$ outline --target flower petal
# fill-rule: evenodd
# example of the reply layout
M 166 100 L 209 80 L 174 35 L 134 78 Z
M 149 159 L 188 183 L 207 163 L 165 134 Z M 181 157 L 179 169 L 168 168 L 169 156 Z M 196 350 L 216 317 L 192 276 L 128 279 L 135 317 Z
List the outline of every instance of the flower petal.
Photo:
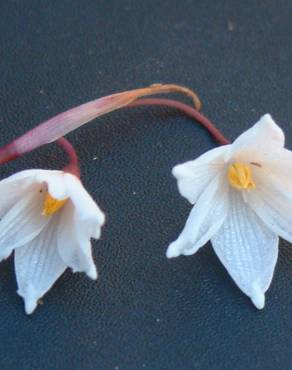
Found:
M 46 172 L 46 170 L 40 169 L 30 169 L 28 170 L 24 170 L 16 173 L 2 180 L 1 179 L 0 186 L 10 184 L 16 181 L 28 179 L 26 178 L 29 178 L 33 179 L 37 176 L 45 172 Z
M 35 177 L 44 170 L 26 170 L 17 173 L 6 178 L 0 181 L 0 195 L 1 193 L 0 202 L 0 217 L 3 217 L 13 205 L 19 201 L 25 195 L 32 190 L 37 187 L 35 183 Z
M 38 299 L 46 293 L 65 270 L 66 266 L 58 254 L 57 245 L 57 224 L 59 220 L 59 215 L 55 215 L 41 233 L 29 243 L 15 251 L 15 268 L 18 287 L 18 294 L 24 299 L 25 305 L 25 310 L 27 314 L 31 314 L 34 310 L 36 308 Z
M 5 215 L 0 222 L 0 260 L 8 257 L 13 249 L 20 247 L 29 242 L 40 233 L 48 221 L 48 218 L 42 216 L 43 198 L 44 198 L 43 194 L 39 192 L 39 189 L 35 189 L 28 193 L 17 202 Z
M 247 200 L 250 205 L 257 214 L 267 226 L 269 228 L 275 233 L 291 243 L 292 241 L 292 192 L 284 187 L 281 181 L 279 182 L 274 179 L 274 177 L 258 177 L 256 180 L 257 186 L 256 191 L 250 192 L 247 196 Z
M 230 160 L 234 156 L 238 161 L 242 160 L 247 161 L 265 161 L 271 154 L 281 150 L 284 146 L 285 137 L 283 132 L 279 126 L 275 123 L 269 114 L 265 114 L 257 123 L 238 137 L 232 144 L 230 152 L 227 153 L 226 160 Z
M 265 162 L 261 169 L 265 180 L 266 182 L 268 177 L 273 179 L 279 183 L 280 183 L 289 190 L 292 191 L 292 151 L 284 148 L 277 153 L 272 153 L 270 157 Z M 259 172 L 261 171 L 256 171 Z
M 46 183 L 48 186 L 48 191 L 54 199 L 63 200 L 68 197 L 66 186 L 64 179 L 65 174 L 63 171 L 51 170 L 48 170 L 44 171 L 36 177 L 36 181 L 39 183 Z
M 180 194 L 186 198 L 190 203 L 194 204 L 207 186 L 213 178 L 217 175 L 224 164 L 224 156 L 229 149 L 231 145 L 226 145 L 214 149 L 207 152 L 199 157 L 195 160 L 186 162 L 182 164 L 177 165 L 173 168 L 172 172 L 178 181 L 178 186 Z
M 250 297 L 255 306 L 260 310 L 264 307 L 265 298 L 264 294 L 269 287 L 272 279 L 278 254 L 278 238 L 276 234 L 267 228 L 261 220 L 243 199 L 242 195 L 238 190 L 230 190 L 229 209 L 228 214 L 224 223 L 217 233 L 212 237 L 211 241 L 214 249 L 217 255 L 239 288 Z
M 63 261 L 75 272 L 85 272 L 90 278 L 95 279 L 97 278 L 97 271 L 92 256 L 90 239 L 91 235 L 88 232 L 86 222 L 78 219 L 78 215 L 72 203 L 68 202 L 62 211 L 60 223 L 58 229 L 58 251 Z
M 5 179 L 0 182 L 0 191 L 2 186 L 12 185 L 10 183 L 16 182 L 20 184 L 28 180 L 31 183 L 47 183 L 50 194 L 55 198 L 61 200 L 66 198 L 67 196 L 64 178 L 65 173 L 62 171 L 54 170 L 30 169 L 32 170 L 27 170 L 19 172 Z
M 83 186 L 80 180 L 76 176 L 66 173 L 64 176 L 66 185 L 67 193 L 71 200 L 78 214 L 79 219 L 87 222 L 83 224 L 84 228 L 86 226 L 88 230 L 89 235 L 95 238 L 99 238 L 100 234 L 100 227 L 104 224 L 105 220 L 105 216 L 96 203 L 88 193 Z
M 207 187 L 192 210 L 184 228 L 178 239 L 169 245 L 166 254 L 168 258 L 176 257 L 181 254 L 185 255 L 189 255 L 193 254 L 213 236 L 221 226 L 227 214 L 228 206 L 228 187 L 224 186 L 225 182 L 221 176 L 217 176 Z

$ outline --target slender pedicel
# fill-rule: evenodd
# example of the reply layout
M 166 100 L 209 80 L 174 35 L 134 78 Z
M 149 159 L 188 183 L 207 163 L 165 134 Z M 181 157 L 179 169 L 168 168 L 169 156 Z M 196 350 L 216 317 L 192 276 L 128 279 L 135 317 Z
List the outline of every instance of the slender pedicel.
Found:
M 71 173 L 80 179 L 80 169 L 79 164 L 78 157 L 75 150 L 73 146 L 66 138 L 62 137 L 57 140 L 58 144 L 62 147 L 67 154 L 69 158 L 70 162 L 69 163 L 63 170 L 65 172 Z
M 169 93 L 182 93 L 192 98 L 195 106 L 198 111 L 201 106 L 199 98 L 192 90 L 178 85 L 170 84 L 156 84 L 145 88 L 137 89 L 110 95 L 100 98 L 76 107 L 62 113 L 40 124 L 36 127 L 13 141 L 9 144 L 0 149 L 0 164 L 10 161 L 25 153 L 56 140 L 81 126 L 86 123 L 102 115 L 128 105 L 137 99 L 141 97 L 154 94 Z
M 210 120 L 197 110 L 188 105 L 171 99 L 153 98 L 139 99 L 132 103 L 125 108 L 131 107 L 148 106 L 158 105 L 156 106 L 166 106 L 177 109 L 199 122 L 203 127 L 207 129 L 214 138 L 219 144 L 224 145 L 231 143 L 216 127 Z

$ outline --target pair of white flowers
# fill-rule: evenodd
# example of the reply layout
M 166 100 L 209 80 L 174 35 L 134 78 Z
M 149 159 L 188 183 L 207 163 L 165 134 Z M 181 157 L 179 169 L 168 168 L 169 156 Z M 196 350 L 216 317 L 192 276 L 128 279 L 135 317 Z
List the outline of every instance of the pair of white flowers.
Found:
M 240 289 L 251 298 L 256 307 L 260 308 L 264 307 L 264 295 L 271 282 L 278 254 L 278 235 L 292 243 L 292 153 L 284 148 L 284 133 L 273 121 L 269 115 L 265 115 L 258 123 L 239 137 L 233 144 L 223 146 L 208 152 L 197 159 L 175 167 L 172 172 L 177 179 L 180 193 L 195 205 L 179 238 L 168 247 L 167 257 L 193 254 L 210 239 L 216 253 Z M 24 299 L 26 312 L 31 313 L 36 308 L 38 299 L 46 293 L 68 266 L 74 271 L 84 272 L 91 278 L 96 279 L 97 275 L 96 269 L 92 256 L 90 238 L 98 239 L 105 219 L 103 214 L 84 188 L 76 176 L 61 171 L 27 170 L 14 175 L 0 182 L 1 199 L 0 204 L 0 259 L 6 258 L 15 250 L 15 268 L 19 294 Z

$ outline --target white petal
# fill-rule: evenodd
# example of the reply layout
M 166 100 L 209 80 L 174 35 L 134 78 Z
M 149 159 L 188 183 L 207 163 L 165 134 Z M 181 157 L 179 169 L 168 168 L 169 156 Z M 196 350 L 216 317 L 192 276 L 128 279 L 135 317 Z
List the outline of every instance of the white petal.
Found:
M 38 185 L 35 184 L 35 177 L 43 171 L 41 170 L 26 170 L 17 173 L 1 181 L 0 182 L 0 217 L 2 218 L 13 205 L 15 204 L 24 196 L 34 188 L 37 189 Z
M 91 229 L 91 236 L 97 238 L 99 237 L 100 233 L 100 227 L 105 223 L 105 217 L 103 213 L 92 198 L 85 189 L 82 184 L 80 180 L 75 176 L 67 173 L 64 177 L 66 185 L 67 193 L 71 200 L 78 214 L 78 219 L 86 221 L 87 219 L 88 225 Z
M 270 115 L 266 114 L 253 126 L 238 137 L 233 143 L 230 152 L 226 155 L 226 160 L 230 160 L 231 156 L 237 159 L 235 160 L 256 161 L 265 161 L 267 157 L 283 148 L 285 139 L 284 134 L 280 127 L 275 123 Z
M 241 193 L 235 189 L 230 191 L 229 209 L 227 217 L 224 223 L 217 233 L 212 237 L 211 241 L 214 249 L 217 255 L 235 282 L 242 291 L 251 298 L 256 307 L 260 309 L 264 307 L 264 294 L 269 287 L 273 276 L 278 254 L 278 239 L 277 235 L 267 228 L 261 220 L 243 199 Z
M 40 169 L 32 169 L 28 170 L 24 170 L 16 173 L 0 181 L 0 189 L 3 183 L 4 185 L 9 184 L 21 180 L 29 179 L 27 178 L 35 179 L 36 176 L 40 175 L 45 172 L 46 172 L 46 170 Z
M 228 207 L 228 188 L 220 175 L 215 178 L 212 180 L 201 196 L 191 212 L 184 228 L 177 240 L 170 244 L 167 250 L 167 257 L 170 258 L 179 256 L 181 254 L 188 255 L 193 254 L 213 236 L 221 226 L 226 216 Z
M 284 186 L 289 190 L 292 191 L 292 151 L 284 148 L 277 153 L 272 153 L 264 164 L 263 163 L 262 169 L 263 175 L 266 181 L 268 176 Z
M 229 149 L 231 145 L 226 145 L 214 149 L 207 152 L 199 157 L 195 160 L 186 162 L 182 164 L 177 165 L 173 168 L 172 172 L 178 181 L 178 186 L 180 194 L 186 198 L 190 203 L 194 204 L 203 191 L 213 178 L 219 173 L 221 169 L 224 164 L 224 156 Z
M 291 243 L 292 241 L 292 192 L 284 187 L 281 182 L 279 183 L 272 177 L 267 176 L 266 178 L 262 177 L 256 179 L 256 189 L 248 194 L 247 199 L 250 205 L 257 214 L 267 226 L 275 233 Z
M 37 306 L 37 302 L 52 286 L 59 277 L 65 270 L 66 266 L 60 257 L 57 248 L 56 232 L 58 220 L 58 216 L 54 216 L 49 223 L 39 235 L 29 243 L 15 251 L 15 267 L 18 286 L 18 293 L 24 300 L 26 313 L 31 314 Z
M 10 186 L 15 182 L 23 188 L 25 184 L 30 183 L 41 183 L 45 182 L 48 186 L 50 194 L 55 198 L 60 200 L 66 198 L 67 196 L 64 178 L 64 171 L 52 170 L 33 169 L 31 170 L 27 170 L 19 172 L 5 179 L 0 182 L 0 192 L 2 188 L 6 189 L 8 185 Z
M 86 222 L 79 220 L 73 205 L 70 201 L 63 209 L 58 229 L 58 250 L 61 257 L 66 264 L 75 272 L 85 272 L 90 278 L 95 279 L 97 278 L 97 271 L 92 256 L 90 238 L 91 236 L 88 232 Z
M 44 195 L 38 191 L 40 189 L 35 189 L 28 193 L 15 204 L 6 214 L 0 222 L 0 260 L 9 256 L 13 249 L 17 248 L 27 243 L 39 234 L 48 221 L 48 218 L 41 215 L 42 211 Z
M 36 181 L 39 183 L 46 183 L 48 186 L 48 190 L 52 197 L 56 198 L 54 199 L 62 200 L 68 197 L 65 181 L 65 173 L 62 171 L 55 171 L 47 170 L 40 174 L 36 177 Z

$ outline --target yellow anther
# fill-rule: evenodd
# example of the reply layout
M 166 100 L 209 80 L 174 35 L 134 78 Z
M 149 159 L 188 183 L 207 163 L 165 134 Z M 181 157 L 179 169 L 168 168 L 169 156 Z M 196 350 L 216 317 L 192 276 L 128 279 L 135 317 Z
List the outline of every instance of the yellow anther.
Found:
M 252 174 L 251 170 L 249 166 L 245 164 L 237 162 L 230 165 L 228 169 L 228 180 L 230 184 L 230 185 L 239 190 L 249 190 L 254 189 L 256 185 L 252 178 Z
M 50 216 L 52 215 L 62 208 L 65 204 L 67 200 L 67 198 L 63 200 L 59 200 L 52 197 L 48 191 L 47 193 L 44 201 L 43 212 L 42 210 L 42 215 L 46 216 Z

